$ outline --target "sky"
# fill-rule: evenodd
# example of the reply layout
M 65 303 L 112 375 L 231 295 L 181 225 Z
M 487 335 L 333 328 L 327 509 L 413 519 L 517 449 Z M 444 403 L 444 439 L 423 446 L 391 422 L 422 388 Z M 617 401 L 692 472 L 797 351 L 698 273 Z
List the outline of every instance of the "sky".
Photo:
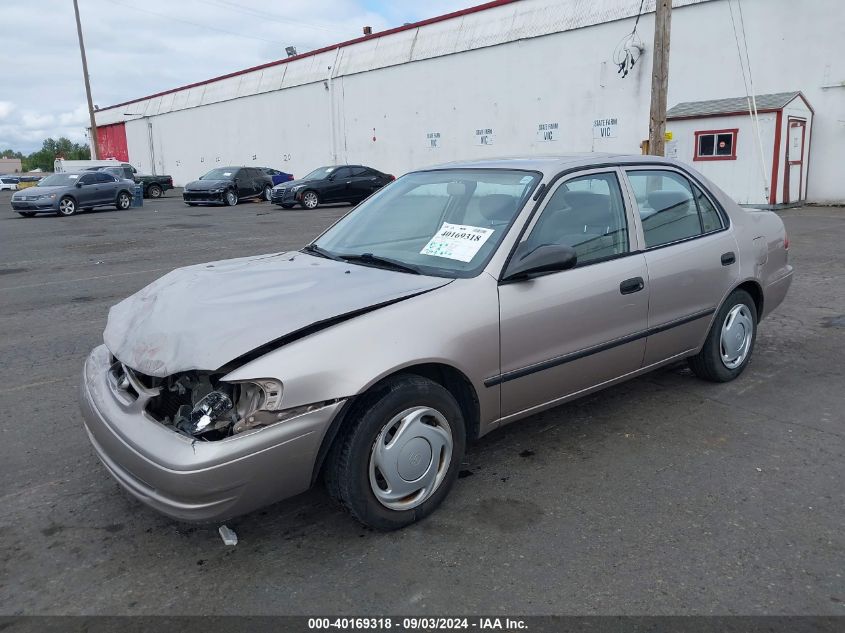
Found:
M 371 26 L 374 32 L 483 3 L 484 0 L 79 0 L 94 104 L 103 107 L 285 57 L 285 46 L 294 45 L 300 53 L 362 35 L 362 26 Z M 88 117 L 72 0 L 0 0 L 0 66 L 3 78 L 0 82 L 0 149 L 12 149 L 26 153 L 38 150 L 44 138 L 63 136 L 85 144 Z

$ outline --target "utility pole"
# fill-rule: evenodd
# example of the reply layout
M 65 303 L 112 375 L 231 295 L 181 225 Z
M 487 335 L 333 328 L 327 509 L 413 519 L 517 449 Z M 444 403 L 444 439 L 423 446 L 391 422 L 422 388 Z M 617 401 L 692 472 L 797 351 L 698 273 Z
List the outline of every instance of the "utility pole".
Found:
M 653 49 L 653 60 L 651 98 L 649 126 L 649 144 L 648 153 L 652 155 L 663 156 L 665 152 L 665 137 L 670 43 L 672 0 L 656 0 L 656 10 Z
M 77 31 L 82 63 L 84 78 L 90 121 L 90 127 L 92 159 L 98 159 L 98 145 L 97 131 L 93 103 L 90 86 L 88 69 L 78 5 L 77 0 L 73 0 L 76 21 Z

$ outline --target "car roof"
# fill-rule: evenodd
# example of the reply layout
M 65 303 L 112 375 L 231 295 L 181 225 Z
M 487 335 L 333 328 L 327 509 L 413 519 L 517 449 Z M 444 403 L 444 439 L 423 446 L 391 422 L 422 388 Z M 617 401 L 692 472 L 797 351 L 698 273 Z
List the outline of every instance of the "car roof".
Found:
M 457 161 L 435 165 L 419 170 L 452 169 L 462 168 L 469 169 L 512 169 L 538 171 L 545 174 L 558 172 L 567 169 L 600 164 L 606 164 L 659 163 L 673 163 L 677 162 L 660 156 L 619 154 L 609 153 L 590 152 L 588 153 L 570 153 L 566 154 L 492 158 L 480 160 L 473 160 Z

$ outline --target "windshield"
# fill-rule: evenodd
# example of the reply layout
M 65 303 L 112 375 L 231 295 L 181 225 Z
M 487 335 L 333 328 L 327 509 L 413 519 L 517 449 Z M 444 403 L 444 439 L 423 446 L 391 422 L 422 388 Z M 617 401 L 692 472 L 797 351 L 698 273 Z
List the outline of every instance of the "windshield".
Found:
M 315 170 L 310 173 L 301 179 L 303 180 L 318 180 L 327 178 L 332 172 L 336 170 L 336 167 L 330 166 L 328 167 L 322 167 Z
M 211 180 L 229 180 L 233 178 L 235 173 L 237 170 L 234 168 L 218 168 L 210 171 L 200 178 L 202 179 Z
M 61 174 L 54 174 L 41 179 L 36 186 L 40 187 L 59 186 L 67 186 L 75 184 L 81 174 L 59 173 Z
M 383 258 L 425 274 L 450 277 L 471 277 L 477 275 L 491 257 L 540 179 L 540 175 L 535 172 L 495 169 L 450 169 L 410 173 L 378 191 L 312 243 L 325 255 L 352 259 L 356 264 L 377 265 L 376 258 Z

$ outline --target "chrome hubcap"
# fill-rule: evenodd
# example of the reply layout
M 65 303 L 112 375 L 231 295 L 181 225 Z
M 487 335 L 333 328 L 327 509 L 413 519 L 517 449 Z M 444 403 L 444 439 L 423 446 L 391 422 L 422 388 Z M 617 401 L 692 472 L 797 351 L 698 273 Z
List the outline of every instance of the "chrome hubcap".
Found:
M 120 196 L 120 205 L 122 209 L 124 209 L 128 208 L 130 204 L 130 200 L 128 196 L 124 194 Z
M 315 208 L 318 203 L 317 195 L 311 192 L 305 194 L 303 199 L 306 207 L 309 208 Z
M 369 465 L 369 477 L 372 491 L 381 504 L 393 510 L 408 510 L 421 504 L 439 488 L 448 470 L 453 448 L 453 439 L 450 425 L 442 413 L 429 407 L 415 407 L 406 410 L 395 416 L 386 424 L 375 441 L 371 453 Z
M 237 201 L 237 197 L 235 193 L 230 191 L 226 195 L 228 203 L 233 206 Z
M 749 308 L 742 303 L 733 307 L 726 317 L 721 329 L 720 346 L 720 354 L 722 362 L 727 369 L 734 369 L 742 364 L 749 354 L 753 338 L 754 324 Z
M 60 203 L 60 211 L 64 214 L 72 214 L 75 209 L 74 203 L 70 200 L 61 200 Z
M 272 197 L 272 192 L 271 188 L 267 187 L 264 191 L 264 197 L 266 201 L 270 201 Z

